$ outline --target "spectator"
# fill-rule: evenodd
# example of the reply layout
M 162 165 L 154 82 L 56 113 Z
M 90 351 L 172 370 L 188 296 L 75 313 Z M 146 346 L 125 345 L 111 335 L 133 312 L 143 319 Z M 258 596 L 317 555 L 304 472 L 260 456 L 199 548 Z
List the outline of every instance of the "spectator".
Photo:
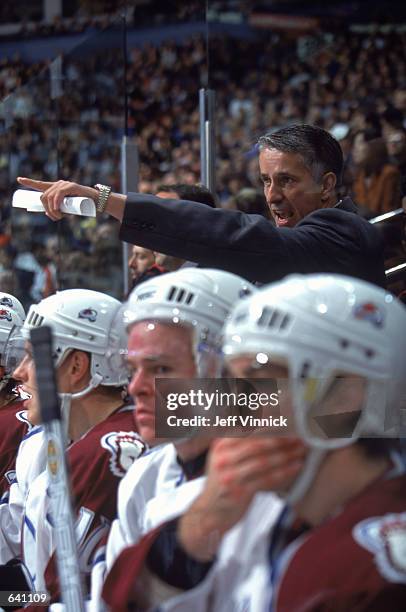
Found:
M 270 218 L 269 211 L 266 204 L 266 201 L 263 194 L 253 188 L 246 187 L 238 192 L 235 196 L 231 197 L 224 207 L 226 209 L 237 210 L 249 214 L 258 214 L 263 216 L 266 218 Z
M 392 130 L 388 132 L 385 138 L 386 145 L 389 156 L 390 163 L 397 167 L 400 173 L 401 181 L 401 196 L 403 199 L 406 195 L 406 131 L 403 127 L 402 129 Z
M 157 196 L 165 198 L 173 198 L 181 200 L 188 200 L 205 204 L 213 208 L 216 208 L 216 203 L 214 195 L 210 191 L 209 189 L 202 184 L 198 183 L 194 184 L 189 184 L 176 183 L 172 184 L 159 184 L 156 189 L 157 193 Z
M 157 186 L 157 196 L 164 198 L 173 198 L 177 200 L 186 200 L 201 203 L 216 209 L 216 203 L 215 196 L 203 184 L 199 183 L 193 184 L 179 183 L 165 184 L 163 183 Z M 155 253 L 157 264 L 166 270 L 171 271 L 175 271 L 185 265 L 194 265 L 184 259 L 172 256 L 162 253 Z
M 165 273 L 167 270 L 156 262 L 158 254 L 153 251 L 137 246 L 133 246 L 130 258 L 128 264 L 132 281 L 132 288 L 133 288 L 151 278 Z
M 376 216 L 400 207 L 400 175 L 398 169 L 393 165 L 388 163 L 387 151 L 384 140 L 380 138 L 367 140 L 367 132 L 360 132 L 355 136 L 353 150 L 353 160 L 358 167 L 353 186 L 354 198 L 357 204 L 364 208 L 366 216 Z

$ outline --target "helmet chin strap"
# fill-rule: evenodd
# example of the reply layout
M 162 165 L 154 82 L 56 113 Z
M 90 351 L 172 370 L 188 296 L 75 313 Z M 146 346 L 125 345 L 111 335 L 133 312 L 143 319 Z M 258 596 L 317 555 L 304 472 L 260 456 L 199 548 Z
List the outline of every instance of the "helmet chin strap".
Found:
M 327 452 L 327 449 L 316 448 L 312 447 L 307 455 L 303 469 L 300 475 L 296 479 L 285 498 L 286 503 L 292 506 L 302 499 L 309 489 L 324 458 Z
M 67 440 L 69 439 L 69 435 L 70 415 L 71 410 L 72 400 L 79 399 L 83 397 L 92 391 L 100 385 L 104 378 L 99 374 L 96 373 L 91 379 L 87 387 L 81 391 L 74 393 L 60 393 L 58 394 L 61 401 L 61 405 L 60 406 L 62 418 L 63 429 Z

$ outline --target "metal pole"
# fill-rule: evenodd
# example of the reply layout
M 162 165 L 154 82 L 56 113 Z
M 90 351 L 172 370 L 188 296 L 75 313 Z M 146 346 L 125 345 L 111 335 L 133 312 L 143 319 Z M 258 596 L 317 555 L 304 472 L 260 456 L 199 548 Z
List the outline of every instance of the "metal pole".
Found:
M 216 187 L 215 164 L 215 140 L 216 136 L 215 123 L 215 91 L 200 89 L 199 94 L 200 124 L 201 165 L 201 182 L 214 193 Z
M 139 162 L 138 149 L 135 140 L 125 135 L 122 140 L 121 149 L 121 189 L 123 194 L 127 194 L 129 192 L 135 192 L 138 190 Z M 130 283 L 128 263 L 130 252 L 130 245 L 123 241 L 122 248 L 122 263 L 124 287 L 124 296 L 127 297 L 130 287 Z
M 208 123 L 207 131 L 208 129 L 207 170 L 207 186 L 214 195 L 216 186 L 216 137 L 215 114 L 215 92 L 212 90 L 208 90 L 207 95 Z
M 207 185 L 207 147 L 206 124 L 206 90 L 202 88 L 199 91 L 199 103 L 200 125 L 200 156 L 201 178 L 201 182 L 203 185 Z
M 65 436 L 61 421 L 61 414 L 54 367 L 52 356 L 52 333 L 50 327 L 44 326 L 30 330 L 33 352 L 42 421 L 47 441 L 47 467 L 49 482 L 48 488 L 51 506 L 51 513 L 56 543 L 56 553 L 62 600 L 66 612 L 85 612 L 85 607 L 79 567 L 75 532 L 70 493 L 70 486 L 65 455 Z
M 128 7 L 126 2 L 122 14 L 123 25 L 122 34 L 122 45 L 124 68 L 124 134 L 121 145 L 121 192 L 126 195 L 130 192 L 137 192 L 139 179 L 139 160 L 138 149 L 135 140 L 129 137 L 128 122 L 128 100 L 127 79 L 128 59 L 127 36 L 127 13 Z M 123 241 L 122 246 L 123 291 L 125 299 L 130 291 L 130 277 L 128 265 L 130 250 L 130 245 Z

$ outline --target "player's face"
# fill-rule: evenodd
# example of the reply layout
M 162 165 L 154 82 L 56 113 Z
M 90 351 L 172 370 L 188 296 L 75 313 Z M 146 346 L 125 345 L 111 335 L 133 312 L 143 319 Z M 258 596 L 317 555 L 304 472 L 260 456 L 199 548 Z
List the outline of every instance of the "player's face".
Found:
M 153 265 L 155 262 L 155 255 L 153 251 L 137 246 L 133 246 L 131 256 L 128 263 L 131 275 L 133 279 L 137 278 Z
M 27 417 L 32 425 L 38 425 L 40 422 L 40 415 L 38 398 L 36 378 L 34 362 L 32 354 L 32 349 L 30 343 L 26 343 L 24 356 L 22 360 L 13 372 L 13 378 L 21 382 L 21 390 L 32 397 L 24 401 L 24 406 L 27 411 Z
M 141 322 L 134 325 L 131 329 L 128 342 L 128 361 L 131 373 L 131 380 L 128 389 L 136 405 L 135 419 L 139 434 L 150 444 L 155 444 L 155 378 L 192 378 L 196 372 L 192 347 L 191 331 L 183 327 L 150 322 Z
M 34 360 L 33 359 L 31 343 L 26 342 L 24 351 L 25 353 L 23 358 L 12 374 L 13 378 L 21 383 L 21 391 L 29 395 L 30 399 L 24 400 L 24 407 L 27 411 L 27 417 L 32 425 L 37 425 L 41 423 L 40 407 L 38 393 Z M 74 351 L 67 355 L 57 369 L 57 378 L 59 391 L 69 393 L 68 382 L 66 376 L 70 361 Z
M 227 362 L 227 367 L 230 375 L 237 378 L 271 380 L 275 382 L 277 387 L 279 400 L 278 407 L 279 413 L 288 419 L 289 427 L 289 432 L 294 431 L 295 427 L 295 423 L 293 413 L 293 403 L 290 389 L 289 372 L 287 365 L 269 360 L 268 363 L 262 364 L 257 361 L 255 354 L 236 357 Z M 259 354 L 264 357 L 263 353 Z
M 300 155 L 295 153 L 287 153 L 272 149 L 265 149 L 260 152 L 259 162 L 261 177 L 264 184 L 264 192 L 268 207 L 277 227 L 293 227 L 308 214 L 322 207 L 321 197 L 322 185 L 317 183 L 308 169 L 304 164 Z

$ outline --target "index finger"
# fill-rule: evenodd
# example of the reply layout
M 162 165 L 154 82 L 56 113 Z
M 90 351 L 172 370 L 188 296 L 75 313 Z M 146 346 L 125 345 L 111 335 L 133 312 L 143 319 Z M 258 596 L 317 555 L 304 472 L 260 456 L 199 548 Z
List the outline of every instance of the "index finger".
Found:
M 49 188 L 55 183 L 52 182 L 42 181 L 28 178 L 24 177 L 17 177 L 17 182 L 24 186 L 29 187 L 38 191 L 45 191 Z

